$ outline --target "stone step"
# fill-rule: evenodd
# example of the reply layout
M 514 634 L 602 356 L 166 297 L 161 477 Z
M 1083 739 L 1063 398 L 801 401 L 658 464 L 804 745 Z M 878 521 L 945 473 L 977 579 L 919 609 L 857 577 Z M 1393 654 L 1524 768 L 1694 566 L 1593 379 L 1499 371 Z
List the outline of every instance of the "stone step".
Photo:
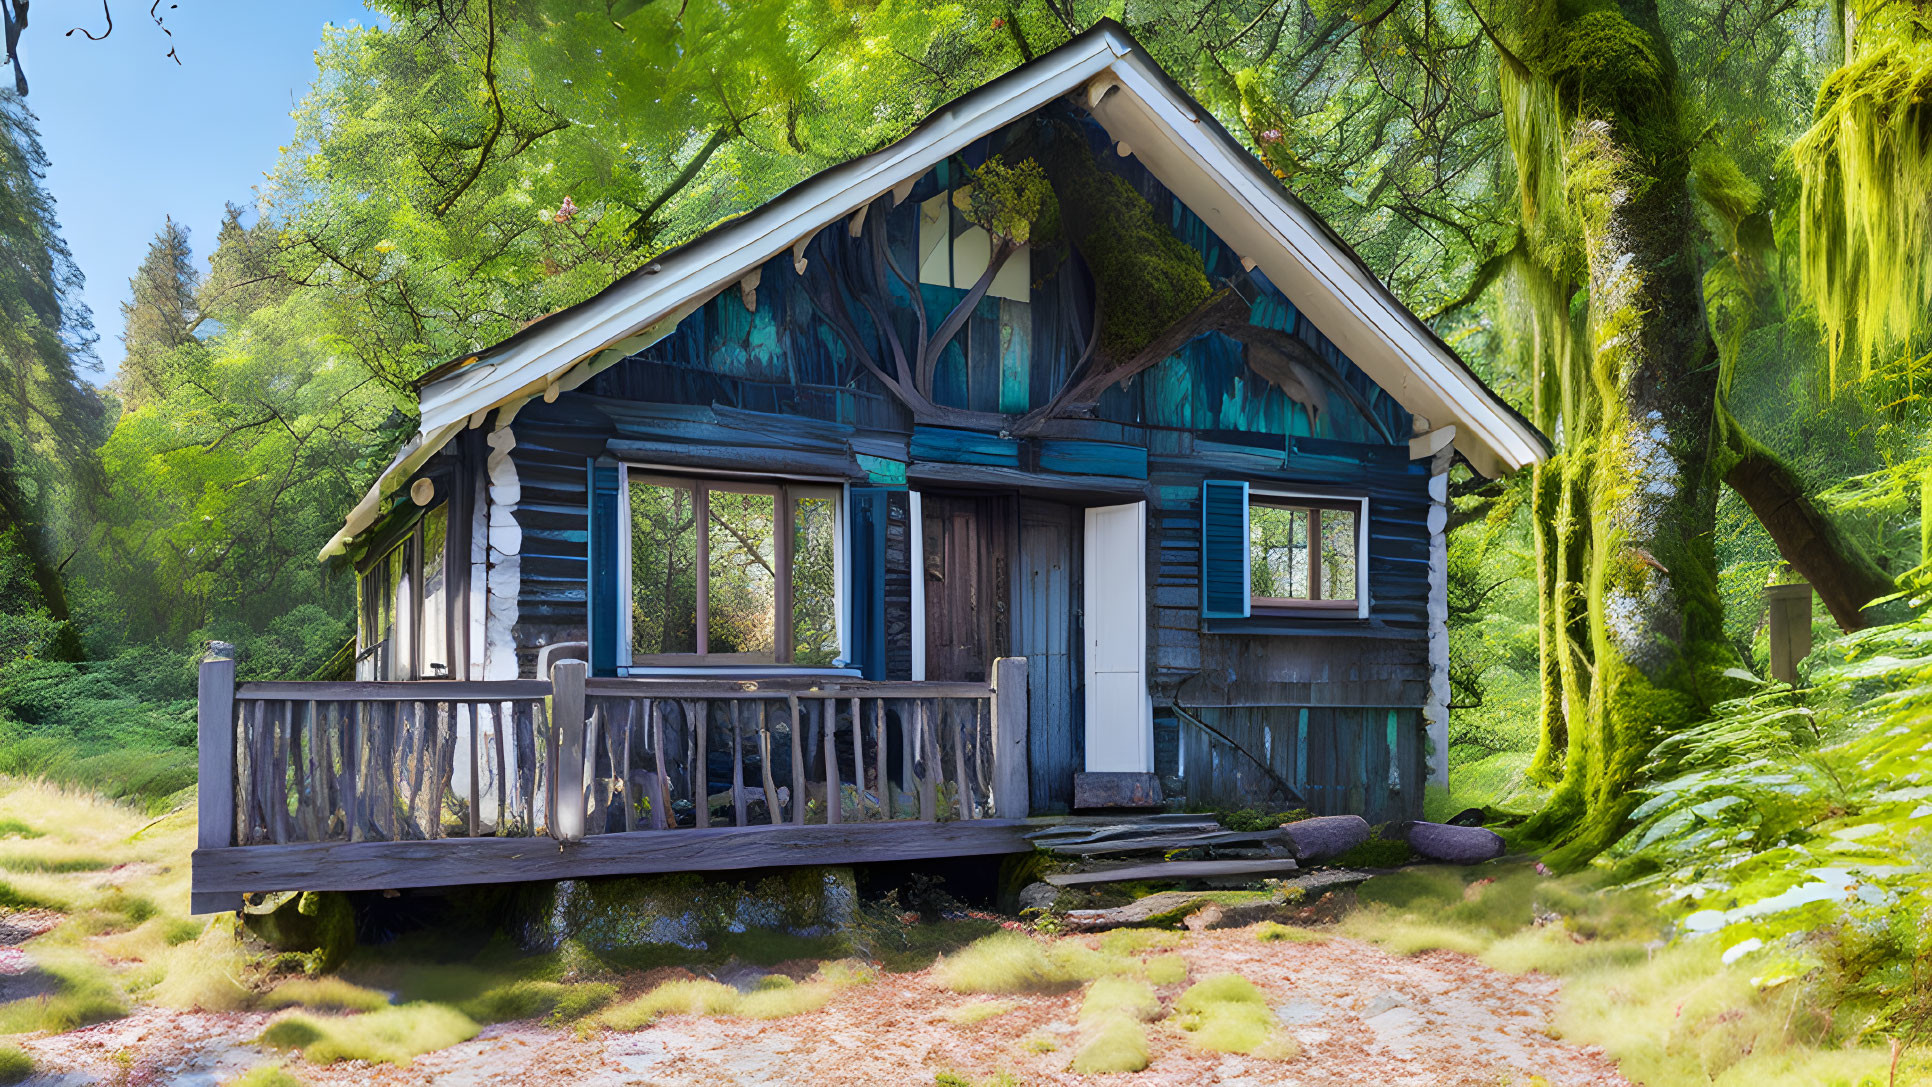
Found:
M 1296 862 L 1289 858 L 1261 860 L 1172 861 L 1114 867 L 1092 871 L 1061 873 L 1045 876 L 1045 882 L 1060 887 L 1087 886 L 1136 881 L 1243 879 L 1249 880 L 1296 872 Z

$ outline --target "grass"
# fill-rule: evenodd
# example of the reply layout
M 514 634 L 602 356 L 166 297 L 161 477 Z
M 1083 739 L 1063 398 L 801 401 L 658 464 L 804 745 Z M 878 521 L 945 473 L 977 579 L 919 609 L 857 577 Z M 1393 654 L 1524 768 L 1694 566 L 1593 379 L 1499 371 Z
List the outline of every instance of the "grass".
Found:
M 952 1009 L 945 1014 L 945 1018 L 955 1026 L 973 1026 L 1004 1015 L 1018 1007 L 1018 1002 L 1007 1000 L 977 1000 Z
M 616 997 L 618 990 L 614 984 L 602 982 L 566 982 L 524 979 L 489 988 L 470 1000 L 455 1003 L 458 1009 L 481 1024 L 541 1018 L 555 1026 L 583 1019 L 607 1005 Z
M 727 1015 L 736 1008 L 740 994 L 730 986 L 706 979 L 666 981 L 647 993 L 606 1010 L 598 1019 L 602 1024 L 621 1031 L 637 1030 L 649 1025 L 664 1015 Z
M 319 1011 L 362 1012 L 376 1011 L 389 1006 L 388 996 L 379 991 L 362 987 L 336 977 L 290 979 L 279 984 L 262 998 L 259 1006 L 271 1010 L 297 1006 Z
M 0 838 L 8 838 L 31 839 L 41 837 L 43 833 L 23 821 L 15 818 L 0 819 Z
M 1090 1031 L 1069 1066 L 1071 1071 L 1082 1074 L 1137 1072 L 1147 1067 L 1152 1060 L 1145 1027 L 1135 1019 L 1111 1015 Z
M 939 982 L 948 989 L 960 993 L 1011 994 L 1056 992 L 1071 988 L 1076 979 L 1066 964 L 1050 954 L 1048 945 L 1020 933 L 1000 932 L 976 941 L 941 960 L 935 969 Z
M 1322 944 L 1328 941 L 1327 936 L 1310 930 L 1273 921 L 1265 921 L 1255 926 L 1255 934 L 1257 939 L 1264 942 L 1287 942 L 1313 944 Z
M 304 1087 L 304 1081 L 278 1065 L 269 1064 L 254 1067 L 238 1077 L 227 1082 L 226 1087 Z
M 0 1045 L 0 1084 L 13 1084 L 22 1082 L 34 1073 L 34 1065 L 32 1059 L 24 1050 L 12 1045 Z
M 1802 947 L 1763 952 L 1726 966 L 1718 941 L 1682 940 L 1665 947 L 1659 922 L 1645 898 L 1604 889 L 1600 876 L 1544 877 L 1525 866 L 1482 866 L 1477 869 L 1414 868 L 1372 880 L 1358 891 L 1364 905 L 1339 925 L 1344 933 L 1402 953 L 1444 947 L 1479 956 L 1494 968 L 1512 972 L 1538 971 L 1565 978 L 1564 996 L 1550 1032 L 1574 1043 L 1602 1046 L 1629 1080 L 1653 1087 L 1876 1087 L 1890 1082 L 1883 1038 L 1860 1039 L 1858 1023 L 1837 1022 L 1841 995 L 1830 991 L 1827 971 L 1813 969 Z M 1926 1057 L 1908 1049 L 1895 1082 L 1921 1082 L 1932 1070 Z
M 46 995 L 18 1000 L 0 1006 L 0 1036 L 40 1031 L 58 1033 L 124 1016 L 128 1010 L 123 997 L 105 970 L 97 964 L 76 954 L 42 952 L 39 966 L 55 980 L 56 990 Z
M 1248 1054 L 1269 1059 L 1291 1059 L 1298 1051 L 1293 1041 L 1283 1036 L 1262 992 L 1250 981 L 1234 974 L 1218 974 L 1203 979 L 1184 992 L 1175 1004 L 1178 1025 L 1188 1032 L 1190 1045 L 1212 1051 Z
M 1177 931 L 1145 928 L 1123 928 L 1113 930 L 1102 936 L 1099 945 L 1102 952 L 1115 955 L 1133 954 L 1155 949 L 1165 949 L 1179 946 L 1186 940 L 1185 934 Z
M 1079 1012 L 1079 1020 L 1084 1026 L 1106 1018 L 1125 1017 L 1140 1021 L 1148 1021 L 1157 1018 L 1161 1011 L 1160 1003 L 1151 986 L 1141 981 L 1115 977 L 1097 979 L 1088 989 Z
M 271 1048 L 298 1051 L 311 1063 L 328 1064 L 350 1059 L 404 1065 L 423 1053 L 444 1049 L 474 1037 L 480 1028 L 476 1022 L 452 1008 L 435 1004 L 415 1003 L 347 1016 L 319 1016 L 295 1012 L 271 1022 L 260 1037 L 260 1043 Z

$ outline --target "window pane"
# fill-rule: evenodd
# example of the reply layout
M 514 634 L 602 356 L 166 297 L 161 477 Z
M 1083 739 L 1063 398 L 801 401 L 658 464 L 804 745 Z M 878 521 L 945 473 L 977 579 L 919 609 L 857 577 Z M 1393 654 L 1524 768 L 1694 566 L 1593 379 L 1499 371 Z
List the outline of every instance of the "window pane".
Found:
M 1309 510 L 1255 505 L 1250 510 L 1251 563 L 1252 596 L 1282 599 L 1307 599 L 1309 595 Z
M 836 659 L 839 650 L 837 626 L 835 583 L 836 526 L 835 501 L 830 497 L 801 497 L 794 501 L 794 530 L 792 568 L 794 662 L 801 665 L 829 665 Z
M 1321 597 L 1330 600 L 1354 600 L 1356 596 L 1357 577 L 1356 564 L 1357 530 L 1357 512 L 1352 510 L 1323 509 L 1320 516 L 1321 552 Z
M 413 540 L 407 540 L 392 553 L 390 561 L 391 583 L 388 595 L 388 605 L 393 634 L 389 642 L 386 678 L 403 680 L 416 678 L 413 672 L 413 649 L 415 645 L 415 614 L 416 595 Z
M 641 655 L 697 652 L 696 528 L 693 491 L 689 488 L 647 483 L 632 483 L 629 488 L 631 524 L 631 615 L 633 652 Z
M 423 547 L 421 657 L 424 677 L 445 677 L 453 674 L 450 661 L 447 617 L 448 585 L 446 557 L 448 506 L 443 504 L 425 515 L 422 528 Z
M 768 494 L 746 494 L 713 489 L 709 493 L 709 563 L 708 652 L 715 654 L 747 654 L 773 659 L 776 625 L 776 597 L 775 496 Z

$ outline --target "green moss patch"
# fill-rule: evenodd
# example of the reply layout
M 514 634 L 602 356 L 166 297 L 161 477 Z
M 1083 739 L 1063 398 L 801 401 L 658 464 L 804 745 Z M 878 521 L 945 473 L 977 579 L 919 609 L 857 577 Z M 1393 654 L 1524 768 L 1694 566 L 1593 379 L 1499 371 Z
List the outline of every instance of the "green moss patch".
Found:
M 935 968 L 935 976 L 942 986 L 959 993 L 1016 994 L 1064 991 L 1075 983 L 1075 976 L 1065 963 L 1054 956 L 1046 944 L 1018 933 L 1000 932 L 977 941 L 942 960 Z
M 474 1037 L 480 1028 L 476 1022 L 455 1009 L 436 1004 L 416 1003 L 354 1015 L 326 1016 L 292 1013 L 272 1022 L 261 1035 L 260 1043 L 271 1048 L 299 1051 L 306 1060 L 320 1065 L 348 1059 L 404 1065 L 420 1055 L 453 1046 Z
M 314 1010 L 350 1012 L 374 1011 L 389 1006 L 389 999 L 383 992 L 356 985 L 339 977 L 291 979 L 278 985 L 264 996 L 260 1006 L 272 1010 L 298 1006 Z
M 1072 1071 L 1083 1074 L 1097 1074 L 1140 1071 L 1149 1065 L 1151 1056 L 1145 1027 L 1133 1018 L 1109 1017 L 1102 1021 L 1088 1036 L 1076 1053 L 1070 1065 Z
M 1292 1040 L 1284 1036 L 1261 991 L 1250 981 L 1232 973 L 1207 977 L 1184 992 L 1175 1004 L 1176 1022 L 1188 1034 L 1190 1045 L 1212 1051 L 1247 1054 L 1270 1059 L 1290 1059 L 1299 1051 Z
M 1255 926 L 1254 932 L 1257 939 L 1264 942 L 1287 942 L 1317 944 L 1327 943 L 1328 937 L 1310 930 L 1273 921 L 1265 921 Z

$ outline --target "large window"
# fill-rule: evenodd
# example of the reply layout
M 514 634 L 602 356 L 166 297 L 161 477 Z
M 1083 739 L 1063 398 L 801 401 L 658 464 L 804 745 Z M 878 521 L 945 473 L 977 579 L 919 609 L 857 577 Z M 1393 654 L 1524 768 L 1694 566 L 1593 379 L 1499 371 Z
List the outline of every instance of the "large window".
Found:
M 839 490 L 832 487 L 664 477 L 632 470 L 628 478 L 631 665 L 707 663 L 759 663 L 810 666 L 831 666 L 840 656 L 837 583 Z
M 362 566 L 358 584 L 358 636 L 357 679 L 399 680 L 453 676 L 448 557 L 448 505 L 432 508 L 399 539 Z
M 1360 503 L 1329 503 L 1256 495 L 1249 509 L 1249 564 L 1251 591 L 1254 607 L 1312 607 L 1357 610 L 1359 583 L 1358 555 Z

